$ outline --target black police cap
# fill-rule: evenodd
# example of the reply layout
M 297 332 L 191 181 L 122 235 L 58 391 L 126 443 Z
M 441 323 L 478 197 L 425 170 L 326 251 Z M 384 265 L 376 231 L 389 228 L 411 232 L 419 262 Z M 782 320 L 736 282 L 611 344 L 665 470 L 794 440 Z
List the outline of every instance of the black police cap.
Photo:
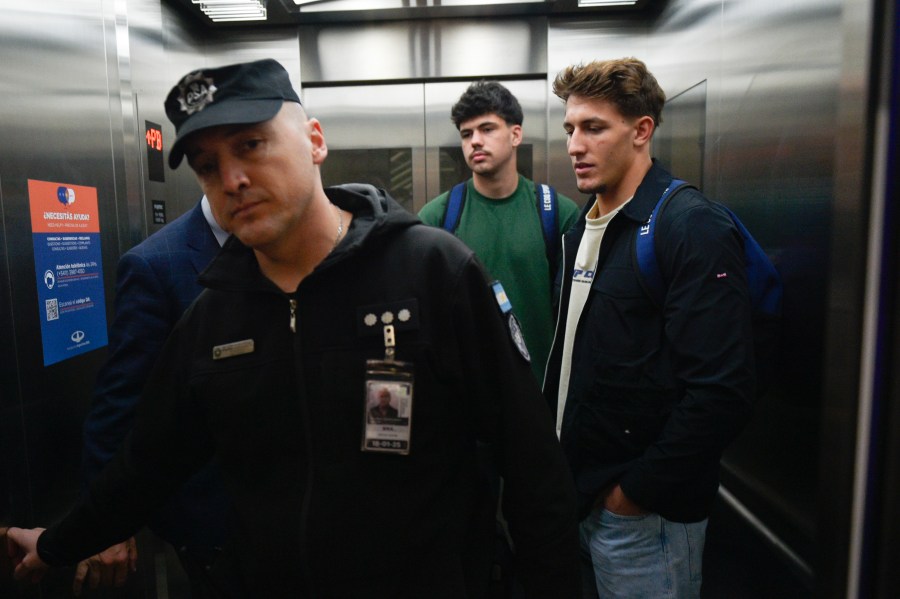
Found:
M 271 58 L 257 61 L 236 64 L 215 68 L 196 70 L 184 76 L 171 90 L 165 102 L 166 113 L 176 130 L 176 139 L 170 150 L 169 165 L 174 169 L 179 165 L 184 155 L 183 140 L 196 131 L 215 126 L 260 123 L 273 118 L 281 108 L 285 100 L 300 103 L 299 97 L 291 84 L 288 73 L 281 64 Z

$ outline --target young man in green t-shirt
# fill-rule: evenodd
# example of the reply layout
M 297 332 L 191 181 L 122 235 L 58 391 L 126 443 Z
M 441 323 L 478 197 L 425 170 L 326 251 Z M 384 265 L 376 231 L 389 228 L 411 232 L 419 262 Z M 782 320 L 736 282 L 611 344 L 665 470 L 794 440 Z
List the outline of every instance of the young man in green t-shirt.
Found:
M 551 301 L 552 287 L 551 273 L 557 270 L 549 266 L 540 218 L 535 203 L 535 183 L 518 173 L 516 150 L 522 139 L 523 112 L 519 103 L 506 87 L 495 81 L 480 81 L 472 84 L 451 109 L 451 119 L 459 131 L 464 157 L 473 174 L 466 184 L 465 203 L 455 234 L 473 250 L 494 278 L 500 281 L 520 323 L 535 376 L 542 381 L 554 329 Z M 426 204 L 419 213 L 421 220 L 429 225 L 442 226 L 450 192 L 445 192 Z M 570 199 L 561 195 L 558 199 L 558 238 L 577 220 L 578 206 Z

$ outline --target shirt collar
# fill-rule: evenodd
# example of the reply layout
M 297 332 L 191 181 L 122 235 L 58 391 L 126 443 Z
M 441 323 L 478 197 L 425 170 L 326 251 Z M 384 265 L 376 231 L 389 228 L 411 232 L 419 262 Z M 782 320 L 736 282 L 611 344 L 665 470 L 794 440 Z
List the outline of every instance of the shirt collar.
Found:
M 223 245 L 229 236 L 227 232 L 222 229 L 215 219 L 212 213 L 207 196 L 204 195 L 201 200 L 201 207 L 203 214 L 211 229 L 220 247 Z

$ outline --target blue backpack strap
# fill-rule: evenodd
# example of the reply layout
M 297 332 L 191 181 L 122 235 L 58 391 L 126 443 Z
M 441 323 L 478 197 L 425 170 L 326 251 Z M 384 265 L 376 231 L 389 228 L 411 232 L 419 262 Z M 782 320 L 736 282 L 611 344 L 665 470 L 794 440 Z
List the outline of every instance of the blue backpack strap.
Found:
M 763 315 L 776 317 L 781 314 L 783 287 L 780 275 L 766 253 L 733 211 L 726 206 L 721 205 L 727 212 L 738 229 L 743 240 L 745 264 L 751 303 L 755 312 Z
M 540 216 L 547 257 L 551 272 L 555 271 L 558 252 L 558 231 L 559 225 L 557 192 L 552 186 L 545 184 L 536 184 L 535 189 L 537 210 Z
M 665 285 L 656 254 L 654 239 L 656 222 L 659 214 L 665 202 L 677 192 L 690 185 L 683 180 L 673 179 L 658 201 L 646 223 L 638 229 L 635 246 L 637 264 L 644 286 L 655 303 L 660 306 L 664 303 Z
M 453 234 L 458 226 L 465 202 L 466 192 L 466 181 L 456 184 L 450 191 L 447 204 L 442 222 L 442 228 Z

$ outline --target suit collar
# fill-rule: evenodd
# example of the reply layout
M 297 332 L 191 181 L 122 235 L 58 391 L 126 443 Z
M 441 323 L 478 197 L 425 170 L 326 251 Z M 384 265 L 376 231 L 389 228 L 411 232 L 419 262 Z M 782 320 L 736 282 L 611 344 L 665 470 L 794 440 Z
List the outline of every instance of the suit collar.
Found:
M 203 213 L 200 202 L 191 211 L 188 218 L 187 237 L 187 246 L 193 250 L 191 254 L 191 262 L 197 273 L 201 272 L 212 260 L 218 252 L 220 247 Z

